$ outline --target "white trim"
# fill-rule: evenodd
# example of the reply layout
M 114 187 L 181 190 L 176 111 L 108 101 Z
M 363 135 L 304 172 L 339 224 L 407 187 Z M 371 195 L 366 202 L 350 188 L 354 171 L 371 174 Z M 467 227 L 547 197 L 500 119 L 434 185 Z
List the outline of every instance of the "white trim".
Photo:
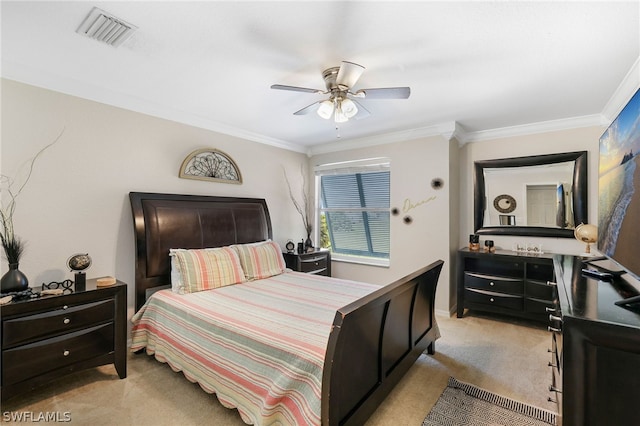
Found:
M 360 256 L 354 256 L 342 254 L 331 252 L 331 259 L 333 263 L 333 261 L 346 263 L 359 264 L 370 266 L 384 267 L 389 268 L 390 266 L 390 260 L 388 259 L 370 257 Z
M 635 93 L 640 87 L 640 56 L 625 77 L 603 109 L 602 114 L 607 122 L 607 126 L 614 120 Z
M 209 130 L 230 136 L 260 143 L 301 153 L 307 153 L 307 148 L 298 144 L 250 132 L 209 119 L 205 117 L 160 105 L 123 93 L 106 90 L 101 87 L 68 77 L 43 73 L 26 66 L 3 60 L 2 65 L 2 78 L 20 82 L 26 84 L 70 95 L 124 109 Z
M 448 140 L 454 136 L 461 146 L 469 142 L 476 142 L 494 139 L 595 126 L 607 127 L 640 86 L 640 56 L 635 62 L 605 106 L 600 114 L 567 118 L 487 130 L 472 132 L 467 132 L 456 121 L 354 139 L 347 139 L 309 147 L 288 141 L 268 137 L 214 121 L 204 117 L 169 108 L 122 93 L 114 92 L 82 81 L 59 75 L 45 74 L 34 68 L 6 60 L 2 60 L 2 78 L 12 80 L 133 111 L 213 131 L 235 137 L 301 153 L 305 153 L 310 157 L 314 155 L 368 147 L 426 137 L 441 136 Z
M 517 126 L 513 126 L 476 132 L 470 132 L 458 139 L 460 147 L 466 143 L 483 141 L 495 139 L 534 134 L 578 128 L 597 126 L 606 127 L 606 120 L 602 114 L 595 114 L 593 115 L 553 120 Z
M 377 157 L 379 158 L 374 158 L 341 162 L 323 164 L 314 166 L 314 171 L 317 176 L 332 174 L 351 174 L 361 172 L 389 170 L 390 168 L 390 158 L 384 157 Z
M 307 153 L 310 156 L 319 154 L 336 152 L 360 148 L 365 148 L 380 145 L 411 140 L 425 137 L 438 136 L 442 136 L 448 139 L 457 131 L 460 132 L 462 129 L 453 122 L 444 123 L 420 128 L 412 129 L 353 139 L 342 140 L 314 146 L 310 147 Z

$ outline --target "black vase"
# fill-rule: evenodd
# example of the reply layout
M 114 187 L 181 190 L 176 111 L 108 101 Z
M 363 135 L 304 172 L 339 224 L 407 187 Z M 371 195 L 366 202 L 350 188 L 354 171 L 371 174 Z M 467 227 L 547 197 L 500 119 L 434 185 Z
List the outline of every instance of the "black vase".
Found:
M 27 277 L 18 269 L 19 265 L 18 263 L 9 264 L 9 270 L 2 276 L 0 284 L 1 284 L 1 291 L 3 294 L 7 293 L 24 291 L 28 289 L 29 285 Z
M 309 234 L 305 242 L 305 252 L 310 252 L 314 250 L 314 248 L 312 240 L 311 239 Z

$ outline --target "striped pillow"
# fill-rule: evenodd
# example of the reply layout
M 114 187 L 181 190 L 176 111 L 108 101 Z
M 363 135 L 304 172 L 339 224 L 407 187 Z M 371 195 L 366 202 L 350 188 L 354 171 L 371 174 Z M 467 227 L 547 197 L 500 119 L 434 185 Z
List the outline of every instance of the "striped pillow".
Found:
M 197 249 L 192 250 L 182 249 L 171 249 L 169 254 L 175 258 L 175 265 L 181 281 L 178 287 L 178 292 L 183 294 L 212 289 L 228 285 L 240 283 L 246 281 L 237 253 L 229 247 Z
M 272 241 L 263 241 L 265 242 L 237 245 L 231 245 L 237 252 L 247 280 L 254 280 L 266 278 L 283 273 L 286 267 L 284 259 L 280 248 L 278 244 Z

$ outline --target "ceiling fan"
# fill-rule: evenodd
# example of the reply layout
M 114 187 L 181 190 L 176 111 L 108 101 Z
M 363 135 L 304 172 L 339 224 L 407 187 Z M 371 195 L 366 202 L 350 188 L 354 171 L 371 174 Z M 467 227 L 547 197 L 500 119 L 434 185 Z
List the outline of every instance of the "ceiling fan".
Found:
M 356 91 L 352 89 L 366 68 L 354 62 L 342 61 L 341 67 L 330 67 L 323 71 L 322 75 L 325 82 L 326 90 L 322 90 L 277 84 L 272 85 L 271 89 L 294 91 L 328 95 L 328 99 L 316 102 L 295 112 L 294 115 L 303 115 L 315 110 L 319 116 L 325 119 L 329 119 L 333 116 L 335 123 L 347 122 L 350 118 L 363 118 L 371 114 L 357 99 L 407 99 L 410 95 L 410 87 L 402 87 L 360 89 Z

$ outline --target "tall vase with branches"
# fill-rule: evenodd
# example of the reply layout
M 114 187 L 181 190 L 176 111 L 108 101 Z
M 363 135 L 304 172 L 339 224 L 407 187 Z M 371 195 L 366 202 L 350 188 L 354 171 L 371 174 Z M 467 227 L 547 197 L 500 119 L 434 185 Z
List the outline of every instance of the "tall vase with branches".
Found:
M 291 184 L 287 175 L 286 170 L 283 169 L 284 175 L 288 188 L 290 197 L 294 206 L 300 215 L 307 235 L 305 243 L 305 250 L 308 251 L 313 249 L 313 243 L 311 239 L 311 235 L 313 228 L 312 219 L 313 213 L 308 191 L 307 178 L 303 165 L 301 165 L 300 170 L 302 181 L 300 192 L 301 195 L 295 196 Z
M 21 291 L 28 289 L 28 279 L 18 268 L 21 259 L 25 249 L 25 242 L 15 234 L 13 218 L 15 212 L 17 199 L 29 181 L 33 172 L 35 163 L 41 154 L 48 148 L 55 144 L 61 137 L 64 129 L 53 141 L 41 149 L 27 164 L 27 168 L 26 175 L 23 179 L 22 183 L 17 182 L 16 179 L 5 175 L 0 175 L 0 239 L 5 257 L 9 265 L 9 271 L 3 275 L 0 283 L 2 293 L 8 293 Z

